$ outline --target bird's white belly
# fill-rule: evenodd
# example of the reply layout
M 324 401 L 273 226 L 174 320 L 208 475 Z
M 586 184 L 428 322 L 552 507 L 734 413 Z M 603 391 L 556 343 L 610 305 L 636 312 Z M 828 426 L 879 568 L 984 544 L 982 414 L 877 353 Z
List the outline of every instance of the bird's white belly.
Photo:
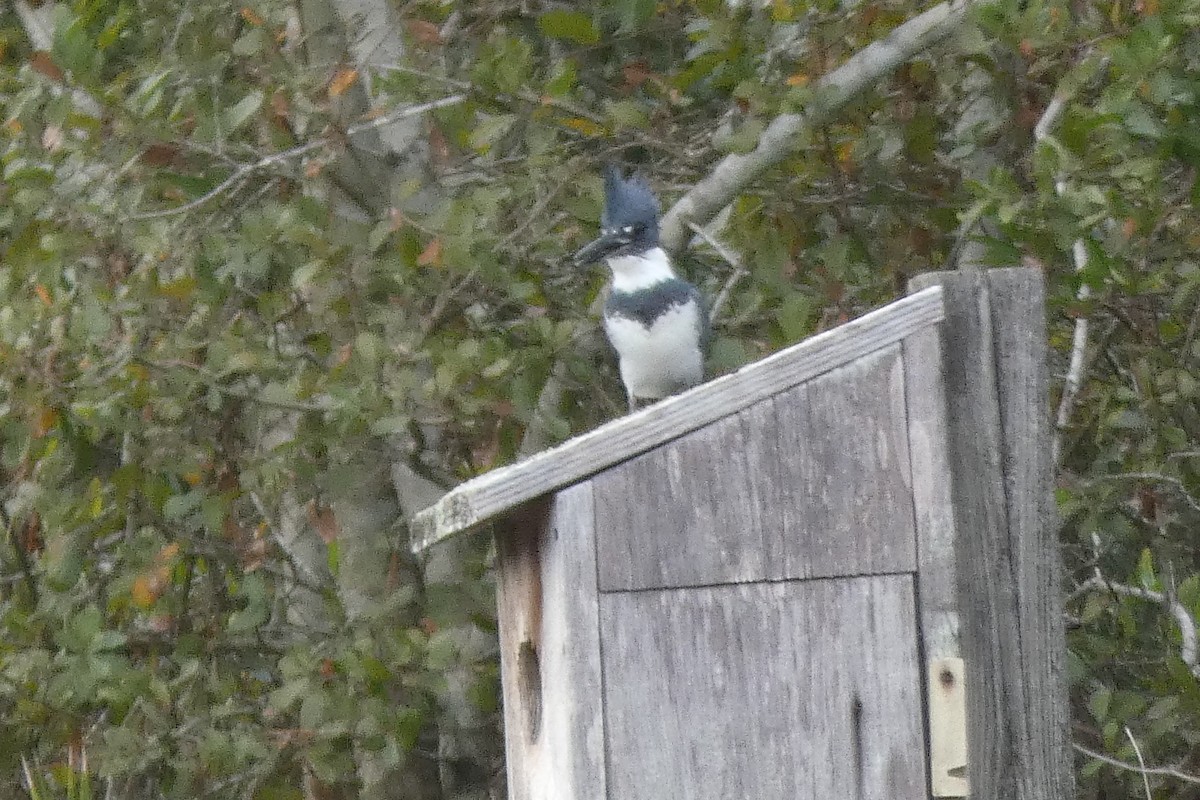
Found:
M 607 335 L 618 355 L 621 378 L 630 394 L 637 398 L 654 399 L 664 397 L 701 382 L 703 377 L 703 358 L 699 343 L 698 308 L 694 303 L 675 307 L 658 317 L 649 329 L 636 320 L 618 316 L 606 318 L 604 324 Z

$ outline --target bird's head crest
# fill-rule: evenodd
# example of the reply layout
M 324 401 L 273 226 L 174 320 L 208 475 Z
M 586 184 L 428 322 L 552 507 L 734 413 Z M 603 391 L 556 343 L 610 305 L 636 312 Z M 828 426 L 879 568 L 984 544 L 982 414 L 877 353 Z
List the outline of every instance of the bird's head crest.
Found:
M 626 179 L 616 165 L 610 164 L 605 167 L 605 207 L 601 222 L 603 228 L 618 228 L 622 226 L 636 223 L 657 225 L 659 206 L 658 200 L 643 177 L 635 174 Z

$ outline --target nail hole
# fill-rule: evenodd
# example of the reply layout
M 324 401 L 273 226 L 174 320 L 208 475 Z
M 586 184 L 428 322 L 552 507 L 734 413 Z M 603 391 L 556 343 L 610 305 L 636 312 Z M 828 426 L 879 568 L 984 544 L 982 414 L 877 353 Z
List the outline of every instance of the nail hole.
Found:
M 955 677 L 952 671 L 948 669 L 942 669 L 939 675 L 940 682 L 944 688 L 948 689 L 952 688 L 955 683 Z

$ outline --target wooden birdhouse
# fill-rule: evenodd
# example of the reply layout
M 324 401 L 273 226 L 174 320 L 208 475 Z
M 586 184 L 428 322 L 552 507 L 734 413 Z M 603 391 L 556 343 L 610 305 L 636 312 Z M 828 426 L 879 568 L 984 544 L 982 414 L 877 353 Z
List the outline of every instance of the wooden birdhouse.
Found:
M 910 296 L 727 375 L 456 488 L 412 521 L 415 550 L 490 524 L 497 542 L 499 619 L 509 795 L 512 800 L 862 800 L 968 796 L 1063 800 L 1073 796 L 1063 670 L 1065 657 L 1050 481 L 1043 287 L 1039 272 L 1018 269 L 921 275 Z

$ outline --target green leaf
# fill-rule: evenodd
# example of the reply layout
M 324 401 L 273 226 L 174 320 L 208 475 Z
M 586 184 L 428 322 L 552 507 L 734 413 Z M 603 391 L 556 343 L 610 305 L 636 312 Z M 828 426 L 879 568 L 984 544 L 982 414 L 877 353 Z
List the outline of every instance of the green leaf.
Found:
M 739 126 L 736 131 L 729 135 L 721 138 L 717 145 L 727 152 L 743 154 L 753 151 L 757 147 L 765 126 L 763 122 L 752 117 Z
M 336 577 L 339 573 L 340 567 L 340 552 L 339 543 L 336 539 L 329 542 L 327 546 L 327 564 L 332 575 Z
M 265 94 L 259 90 L 254 90 L 233 106 L 225 110 L 222 120 L 226 134 L 236 131 L 249 121 L 259 110 L 263 105 Z
M 630 31 L 638 29 L 654 15 L 657 5 L 657 0 L 619 0 L 615 3 L 621 28 L 626 31 Z
M 649 124 L 648 118 L 642 104 L 636 100 L 626 99 L 608 103 L 606 109 L 608 117 L 615 131 L 631 129 L 646 129 Z
M 1092 694 L 1088 701 L 1088 707 L 1094 720 L 1099 723 L 1103 723 L 1107 720 L 1109 708 L 1112 698 L 1112 691 L 1106 688 L 1100 688 Z
M 198 509 L 205 498 L 205 493 L 199 489 L 193 489 L 185 494 L 171 496 L 163 505 L 162 514 L 168 520 L 180 519 Z
M 556 62 L 552 73 L 544 88 L 545 94 L 557 97 L 567 94 L 575 85 L 577 78 L 577 72 L 574 62 L 568 59 L 563 59 Z
M 541 31 L 547 36 L 572 40 L 585 45 L 596 44 L 599 40 L 599 32 L 589 15 L 581 12 L 562 10 L 553 10 L 542 14 L 538 18 L 538 25 Z
M 383 436 L 404 433 L 408 428 L 411 422 L 411 418 L 403 415 L 383 417 L 372 421 L 369 429 L 373 436 Z
M 502 114 L 498 115 L 484 115 L 482 122 L 472 131 L 469 142 L 472 148 L 480 152 L 487 152 L 503 136 L 510 130 L 518 117 L 513 114 Z
M 732 337 L 720 336 L 713 342 L 709 359 L 713 372 L 718 374 L 733 371 L 751 361 L 751 356 L 742 341 Z
M 785 300 L 776 314 L 777 319 L 786 339 L 790 341 L 799 341 L 812 329 L 812 318 L 815 310 L 813 302 L 807 295 L 800 293 L 794 293 Z
M 1144 548 L 1139 559 L 1137 570 L 1137 574 L 1140 585 L 1147 589 L 1156 589 L 1158 584 L 1153 562 L 1153 554 L 1149 548 Z

